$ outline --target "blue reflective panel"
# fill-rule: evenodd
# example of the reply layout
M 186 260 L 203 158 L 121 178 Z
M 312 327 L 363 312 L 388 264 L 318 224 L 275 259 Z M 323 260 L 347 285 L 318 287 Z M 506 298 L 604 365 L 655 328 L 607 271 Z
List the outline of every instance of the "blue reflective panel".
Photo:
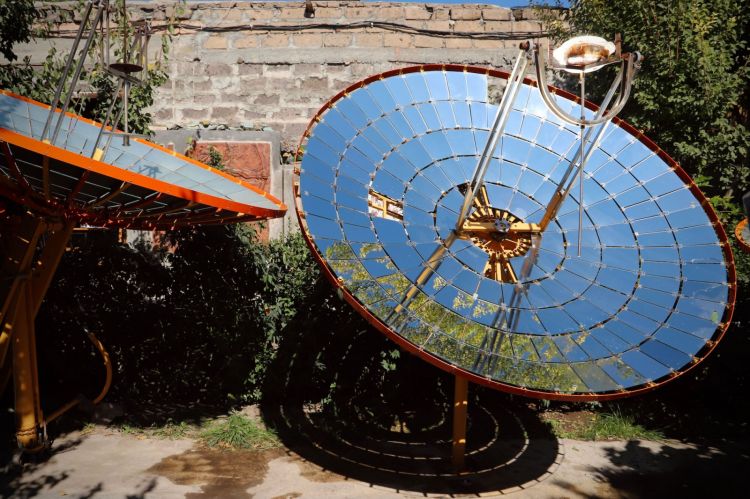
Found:
M 457 126 L 461 128 L 472 128 L 472 118 L 470 106 L 468 102 L 452 102 L 454 116 L 455 116 Z
M 442 192 L 449 190 L 454 186 L 453 182 L 449 179 L 440 167 L 435 164 L 421 170 L 420 175 L 424 176 L 428 179 L 435 185 L 440 188 Z
M 414 167 L 403 155 L 398 152 L 392 152 L 383 162 L 381 166 L 382 170 L 386 171 L 403 182 L 407 182 L 411 180 L 414 175 Z
M 405 77 L 399 76 L 393 76 L 382 81 L 382 82 L 398 105 L 403 107 L 415 102 L 406 83 Z
M 622 354 L 622 360 L 635 370 L 643 377 L 649 380 L 656 380 L 671 373 L 673 370 L 653 358 L 637 350 L 632 350 Z
M 368 85 L 366 89 L 374 102 L 378 105 L 383 112 L 388 112 L 396 107 L 397 105 L 396 99 L 392 96 L 389 90 L 383 82 L 384 81 L 376 81 Z
M 372 183 L 372 189 L 379 193 L 383 194 L 392 198 L 399 199 L 404 195 L 405 187 L 403 182 L 385 170 L 379 170 L 377 173 Z
M 684 368 L 715 334 L 725 315 L 729 293 L 728 274 L 719 237 L 703 207 L 668 164 L 624 129 L 611 124 L 598 148 L 591 153 L 584 178 L 584 209 L 581 256 L 576 252 L 579 227 L 577 185 L 541 236 L 539 252 L 532 258 L 524 248 L 504 264 L 514 276 L 490 276 L 496 267 L 487 266 L 490 249 L 476 235 L 451 238 L 464 197 L 458 187 L 472 179 L 498 106 L 488 103 L 488 87 L 496 100 L 498 85 L 488 76 L 459 71 L 428 71 L 376 80 L 336 102 L 313 131 L 302 167 L 300 194 L 317 245 L 359 299 L 397 334 L 458 367 L 512 385 L 570 393 L 630 390 Z M 504 216 L 504 210 L 526 223 L 539 223 L 578 147 L 578 128 L 561 122 L 548 112 L 534 87 L 523 85 L 483 181 L 492 216 Z M 396 216 L 384 216 L 382 204 L 368 206 L 368 191 L 391 197 Z M 566 110 L 575 113 L 578 106 L 559 95 L 554 97 Z M 351 241 L 353 248 L 338 249 L 336 239 Z M 419 276 L 419 292 L 409 291 Z M 392 310 L 403 301 L 403 312 Z
M 469 130 L 450 130 L 445 133 L 445 136 L 449 144 L 452 151 L 455 155 L 475 155 L 479 153 L 474 138 L 474 133 Z
M 405 108 L 401 114 L 408 123 L 410 129 L 415 137 L 424 133 L 429 129 L 422 116 L 422 115 L 415 105 L 410 105 Z M 405 138 L 409 138 L 413 135 L 404 135 Z
M 488 129 L 490 125 L 488 122 L 491 118 L 489 117 L 493 115 L 488 114 L 488 112 L 495 108 L 491 108 L 485 104 L 481 103 L 469 103 L 471 115 L 472 124 L 475 129 Z
M 691 355 L 699 351 L 704 347 L 706 340 L 685 332 L 665 326 L 654 334 L 654 338 L 667 345 L 680 351 Z

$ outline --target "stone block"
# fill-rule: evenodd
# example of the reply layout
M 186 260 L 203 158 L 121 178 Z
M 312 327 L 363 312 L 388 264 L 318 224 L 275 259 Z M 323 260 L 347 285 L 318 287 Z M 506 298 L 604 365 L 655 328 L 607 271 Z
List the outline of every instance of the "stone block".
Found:
M 347 19 L 351 21 L 371 20 L 380 19 L 379 8 L 375 7 L 350 6 L 346 8 L 345 15 Z
M 262 74 L 262 64 L 257 64 L 246 63 L 244 64 L 238 64 L 238 74 L 242 76 L 247 76 L 249 75 L 258 76 Z
M 412 35 L 404 33 L 385 33 L 384 36 L 384 41 L 383 45 L 386 47 L 402 47 L 404 48 L 412 46 Z
M 306 92 L 324 92 L 328 90 L 329 86 L 328 82 L 328 78 L 320 77 L 309 77 L 300 80 L 300 88 Z
M 230 8 L 221 18 L 228 21 L 235 21 L 244 19 L 245 14 L 247 10 L 236 8 Z
M 512 30 L 514 33 L 521 32 L 538 32 L 542 31 L 542 23 L 539 21 L 525 21 L 516 21 L 512 23 Z
M 445 19 L 441 20 L 432 20 L 424 21 L 423 27 L 427 29 L 441 31 L 446 31 L 446 32 L 450 31 L 453 24 L 451 20 Z
M 233 47 L 237 49 L 252 48 L 256 48 L 260 46 L 259 40 L 257 35 L 249 35 L 238 39 L 233 42 Z
M 414 39 L 414 46 L 418 48 L 440 48 L 444 47 L 444 39 L 439 37 L 428 36 L 422 35 L 416 35 Z
M 259 92 L 266 92 L 266 85 L 269 80 L 267 78 L 260 76 L 241 76 L 238 86 L 239 86 L 239 95 L 245 97 L 253 97 Z
M 292 77 L 293 71 L 293 65 L 282 63 L 277 64 L 265 64 L 263 67 L 263 76 L 271 78 L 288 78 Z
M 154 115 L 155 120 L 159 123 L 172 122 L 174 119 L 174 110 L 171 108 L 164 108 L 164 107 L 157 110 Z
M 463 49 L 472 47 L 472 40 L 468 38 L 445 38 L 446 48 L 453 49 Z
M 495 49 L 499 50 L 505 47 L 504 46 L 503 42 L 499 40 L 473 40 L 474 47 L 481 49 Z
M 495 32 L 510 33 L 514 24 L 517 24 L 512 21 L 485 21 L 484 26 L 485 32 Z
M 459 32 L 483 32 L 484 28 L 483 23 L 478 22 L 474 21 L 464 21 L 458 20 L 453 24 L 454 31 Z
M 332 7 L 337 4 L 331 2 L 330 6 L 315 5 L 315 21 L 320 21 L 321 19 L 332 20 L 341 20 L 344 16 L 344 10 L 339 7 Z
M 352 41 L 352 35 L 344 33 L 334 33 L 323 35 L 323 47 L 347 47 L 351 45 Z
M 204 80 L 196 80 L 192 82 L 192 86 L 193 92 L 199 93 L 202 92 L 209 92 L 214 90 L 213 87 L 212 82 L 209 78 Z
M 206 49 L 226 49 L 228 46 L 227 40 L 224 36 L 220 35 L 213 35 L 208 37 L 208 39 L 204 42 L 203 47 Z
M 479 20 L 482 14 L 482 10 L 478 7 L 473 8 L 469 7 L 463 8 L 460 7 L 456 8 L 450 8 L 450 18 L 454 20 L 465 20 L 472 21 Z
M 187 109 L 182 109 L 178 112 L 183 121 L 198 121 L 207 117 L 210 112 L 206 109 L 201 109 L 185 108 Z
M 210 77 L 221 76 L 228 76 L 233 74 L 233 68 L 231 65 L 222 63 L 212 63 L 206 65 L 206 69 L 205 74 Z
M 304 32 L 300 33 L 294 33 L 292 36 L 292 42 L 295 47 L 304 48 L 318 48 L 322 46 L 323 42 L 323 34 L 319 33 L 309 33 Z
M 279 96 L 278 92 L 273 94 L 261 94 L 256 96 L 252 101 L 253 105 L 264 106 L 277 106 L 279 103 Z
M 383 47 L 383 35 L 379 33 L 358 33 L 354 35 L 354 46 L 359 47 Z
M 341 91 L 347 88 L 356 81 L 350 80 L 332 79 L 330 82 L 329 87 L 332 91 L 331 96 L 332 96 Z
M 512 19 L 512 12 L 510 9 L 498 7 L 486 7 L 482 9 L 482 18 L 485 20 L 503 21 L 507 21 Z
M 432 19 L 439 20 L 445 20 L 450 19 L 450 7 L 446 5 L 427 5 L 426 10 L 432 13 Z
M 428 11 L 425 6 L 408 6 L 404 9 L 405 13 L 404 18 L 408 20 L 424 20 L 431 19 L 432 16 L 432 12 Z
M 282 7 L 279 11 L 278 18 L 285 20 L 293 19 L 298 20 L 307 20 L 304 15 L 305 11 L 304 2 L 300 2 L 298 6 L 291 5 L 288 7 Z
M 216 100 L 216 96 L 213 94 L 200 94 L 193 96 L 193 103 L 199 105 L 203 106 L 207 106 L 213 104 Z
M 221 123 L 232 124 L 237 123 L 238 108 L 234 106 L 213 106 L 211 113 L 211 120 L 217 121 Z
M 308 77 L 313 76 L 322 77 L 324 74 L 324 70 L 325 66 L 321 64 L 314 64 L 303 63 L 299 64 L 294 64 L 294 75 L 298 77 Z
M 290 40 L 290 36 L 285 33 L 269 33 L 263 38 L 261 43 L 263 47 L 276 48 L 280 48 L 289 46 Z
M 255 4 L 252 10 L 248 13 L 251 20 L 269 20 L 274 17 L 275 9 L 268 7 L 267 8 L 261 7 Z

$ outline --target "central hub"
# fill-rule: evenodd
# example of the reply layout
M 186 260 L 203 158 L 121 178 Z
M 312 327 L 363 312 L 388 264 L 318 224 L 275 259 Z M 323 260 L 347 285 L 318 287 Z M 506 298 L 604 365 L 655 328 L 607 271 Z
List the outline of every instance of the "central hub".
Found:
M 459 237 L 470 240 L 479 248 L 489 255 L 484 271 L 485 276 L 501 282 L 517 283 L 517 277 L 509 259 L 525 255 L 532 246 L 532 235 L 542 232 L 538 224 L 526 223 L 509 211 L 491 206 L 486 190 L 483 186 L 474 199 L 473 210 L 459 230 Z
M 511 225 L 506 219 L 495 219 L 494 223 L 496 231 L 493 238 L 497 241 L 503 240 L 508 233 L 510 229 Z

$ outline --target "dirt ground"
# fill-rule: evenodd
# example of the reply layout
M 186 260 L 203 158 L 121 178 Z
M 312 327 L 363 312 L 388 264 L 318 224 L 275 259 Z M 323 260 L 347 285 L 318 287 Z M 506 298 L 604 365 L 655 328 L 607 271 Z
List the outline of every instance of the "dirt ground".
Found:
M 50 460 L 40 464 L 29 464 L 0 478 L 0 496 L 18 498 L 40 497 L 115 498 L 257 498 L 460 497 L 510 496 L 535 498 L 650 497 L 694 497 L 707 496 L 740 497 L 745 482 L 741 473 L 750 463 L 746 445 L 724 444 L 717 447 L 676 442 L 620 441 L 594 442 L 531 438 L 492 443 L 498 449 L 493 456 L 506 456 L 489 469 L 469 454 L 467 473 L 458 476 L 448 473 L 435 473 L 441 464 L 425 462 L 410 471 L 397 471 L 374 464 L 382 457 L 387 462 L 402 459 L 402 455 L 373 456 L 374 462 L 356 464 L 372 470 L 351 472 L 356 478 L 332 471 L 321 465 L 325 460 L 308 461 L 287 447 L 262 452 L 209 449 L 190 439 L 167 440 L 127 434 L 102 426 L 67 434 L 55 441 Z M 334 456 L 344 462 L 355 459 L 356 453 Z M 332 447 L 320 446 L 323 453 L 336 454 Z

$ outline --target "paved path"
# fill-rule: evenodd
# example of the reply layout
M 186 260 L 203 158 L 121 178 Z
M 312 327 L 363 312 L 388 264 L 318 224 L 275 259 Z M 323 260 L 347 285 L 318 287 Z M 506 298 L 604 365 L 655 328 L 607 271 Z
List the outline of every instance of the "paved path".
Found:
M 0 496 L 9 497 L 192 498 L 294 498 L 425 497 L 424 493 L 386 487 L 381 484 L 351 479 L 323 469 L 285 449 L 261 452 L 208 450 L 189 439 L 173 440 L 155 439 L 123 434 L 102 427 L 89 434 L 72 433 L 56 441 L 51 459 L 39 465 L 28 465 L 23 472 L 0 477 Z M 555 442 L 556 457 L 544 471 L 534 468 L 532 462 L 497 467 L 490 472 L 465 478 L 445 477 L 440 479 L 457 481 L 466 491 L 452 496 L 502 496 L 539 498 L 620 497 L 683 497 L 708 495 L 724 489 L 731 496 L 740 491 L 742 478 L 738 471 L 750 469 L 747 449 L 736 445 L 720 449 L 672 442 L 663 443 L 640 441 L 588 442 L 561 440 Z M 419 490 L 420 475 L 400 478 L 404 489 Z M 497 473 L 524 477 L 524 484 L 497 478 Z M 501 490 L 486 490 L 486 483 L 514 484 Z M 536 477 L 527 481 L 528 469 L 531 465 Z

